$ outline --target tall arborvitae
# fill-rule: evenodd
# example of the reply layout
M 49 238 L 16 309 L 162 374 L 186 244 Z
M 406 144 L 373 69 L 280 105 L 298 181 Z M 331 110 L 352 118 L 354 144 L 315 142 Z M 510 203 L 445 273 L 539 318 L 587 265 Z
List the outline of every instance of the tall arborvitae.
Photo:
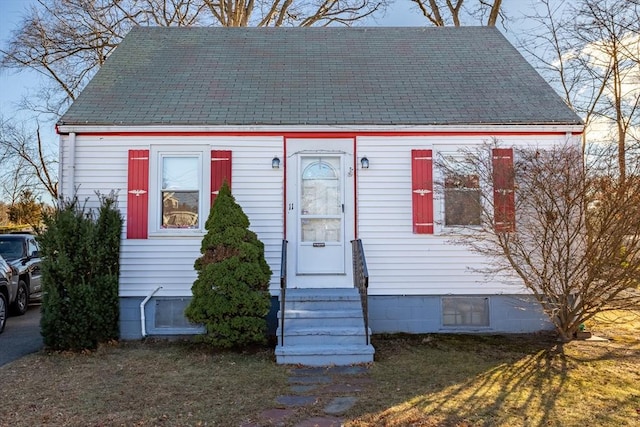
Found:
M 101 342 L 119 339 L 119 265 L 121 235 L 123 223 L 122 216 L 116 206 L 117 198 L 113 193 L 108 196 L 100 196 L 101 204 L 95 225 L 93 246 L 95 275 L 93 286 L 95 290 L 97 299 L 101 305 L 98 309 L 97 325 L 98 339 Z
M 42 282 L 44 294 L 42 308 L 41 328 L 45 346 L 55 350 L 79 350 L 96 348 L 98 343 L 118 338 L 118 271 L 120 240 L 122 221 L 119 211 L 115 208 L 115 197 L 103 197 L 101 201 L 100 215 L 95 221 L 92 213 L 79 206 L 77 199 L 61 203 L 58 209 L 44 218 L 45 230 L 38 238 L 43 258 L 42 265 Z
M 270 296 L 268 289 L 271 271 L 264 257 L 264 245 L 249 228 L 249 220 L 235 200 L 225 182 L 221 188 L 205 225 L 207 232 L 203 240 L 201 248 L 202 256 L 196 260 L 195 265 L 198 276 L 192 287 L 193 297 L 185 312 L 188 319 L 195 323 L 205 324 L 206 330 L 203 340 L 216 346 L 227 348 L 266 342 L 266 316 L 270 307 Z

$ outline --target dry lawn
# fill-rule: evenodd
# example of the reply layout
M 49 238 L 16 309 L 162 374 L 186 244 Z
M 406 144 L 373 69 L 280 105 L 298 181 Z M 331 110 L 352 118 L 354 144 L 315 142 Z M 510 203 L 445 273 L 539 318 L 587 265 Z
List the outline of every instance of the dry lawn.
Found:
M 375 381 L 358 394 L 358 403 L 344 416 L 347 426 L 640 426 L 640 313 L 607 314 L 588 326 L 600 336 L 611 338 L 607 343 L 576 341 L 562 345 L 549 336 L 518 336 L 410 335 L 375 336 L 376 360 L 369 375 Z M 193 343 L 148 341 L 122 343 L 104 347 L 90 354 L 34 354 L 0 368 L 0 426 L 199 426 L 237 426 L 264 410 L 275 407 L 275 397 L 288 393 L 288 368 L 274 364 L 273 350 L 264 349 L 242 354 L 215 351 Z

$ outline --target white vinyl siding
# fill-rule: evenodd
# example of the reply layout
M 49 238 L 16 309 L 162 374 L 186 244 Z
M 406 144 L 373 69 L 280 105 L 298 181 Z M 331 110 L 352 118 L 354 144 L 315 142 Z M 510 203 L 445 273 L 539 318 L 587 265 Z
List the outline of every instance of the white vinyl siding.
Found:
M 411 149 L 432 149 L 434 154 L 452 147 L 480 145 L 490 140 L 489 136 L 439 136 L 419 137 L 361 136 L 356 138 L 357 160 L 356 164 L 357 234 L 363 241 L 370 277 L 369 295 L 480 295 L 525 293 L 518 282 L 511 279 L 483 276 L 472 268 L 486 266 L 487 260 L 459 245 L 451 243 L 452 236 L 442 231 L 443 209 L 441 195 L 435 193 L 434 204 L 435 234 L 413 234 L 411 183 Z M 280 259 L 284 225 L 284 161 L 279 169 L 271 168 L 271 159 L 276 156 L 283 160 L 283 137 L 161 136 L 77 136 L 75 144 L 75 154 L 71 156 L 69 144 L 70 137 L 64 134 L 61 138 L 62 182 L 61 193 L 67 198 L 72 195 L 69 176 L 73 172 L 73 186 L 77 188 L 78 199 L 91 209 L 99 206 L 95 191 L 106 194 L 113 190 L 118 191 L 118 205 L 126 221 L 127 197 L 127 155 L 129 149 L 148 149 L 152 146 L 204 145 L 214 150 L 229 150 L 233 152 L 232 175 L 232 193 L 251 221 L 251 228 L 265 245 L 265 256 L 273 272 L 270 288 L 275 296 L 279 290 Z M 123 232 L 121 262 L 120 295 L 124 297 L 142 297 L 162 286 L 157 296 L 190 296 L 192 284 L 196 276 L 193 264 L 199 253 L 203 232 L 194 230 L 190 236 L 151 236 L 145 240 L 126 240 Z M 544 146 L 564 141 L 564 136 L 510 137 L 499 137 L 502 146 Z M 358 161 L 364 154 L 369 159 L 370 168 L 362 170 Z M 75 167 L 69 160 L 75 156 Z
M 369 295 L 445 295 L 523 293 L 524 289 L 515 278 L 501 277 L 487 277 L 474 270 L 486 265 L 487 260 L 463 246 L 452 243 L 454 236 L 443 229 L 444 213 L 441 190 L 434 195 L 435 235 L 414 234 L 412 230 L 411 159 L 411 149 L 432 149 L 434 158 L 439 151 L 451 151 L 452 147 L 466 147 L 481 146 L 491 138 L 480 136 L 457 137 L 446 136 L 442 137 L 357 137 L 358 156 L 367 155 L 371 166 L 365 170 L 358 168 L 357 184 L 358 236 L 363 242 L 370 277 Z M 503 146 L 520 145 L 546 145 L 563 141 L 562 137 L 511 137 L 499 138 Z
M 96 208 L 99 204 L 95 191 L 107 194 L 113 190 L 118 193 L 118 205 L 126 222 L 127 196 L 127 154 L 129 149 L 148 149 L 152 146 L 205 145 L 214 150 L 233 150 L 232 177 L 232 193 L 249 218 L 251 224 L 250 228 L 265 245 L 265 257 L 272 270 L 271 288 L 275 290 L 279 284 L 280 255 L 283 232 L 283 169 L 272 169 L 271 162 L 274 155 L 283 156 L 283 137 L 254 137 L 160 136 L 156 137 L 116 136 L 80 136 L 75 139 L 75 168 L 68 166 L 69 152 L 68 136 L 62 137 L 63 172 L 63 185 L 69 181 L 69 174 L 74 171 L 73 182 L 78 189 L 77 196 L 82 204 L 87 199 L 86 208 Z M 120 297 L 146 296 L 159 286 L 163 286 L 156 296 L 191 296 L 191 287 L 196 276 L 193 264 L 198 256 L 204 232 L 193 230 L 189 236 L 152 236 L 147 239 L 128 240 L 125 235 L 126 223 L 123 229 L 121 253 Z M 208 217 L 210 207 L 206 204 L 203 221 Z M 63 190 L 65 197 L 71 196 L 66 185 Z

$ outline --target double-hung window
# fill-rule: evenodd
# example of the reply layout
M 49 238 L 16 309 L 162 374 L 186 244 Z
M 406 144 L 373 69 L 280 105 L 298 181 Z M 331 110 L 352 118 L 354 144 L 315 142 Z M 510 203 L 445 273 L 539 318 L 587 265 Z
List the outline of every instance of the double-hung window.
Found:
M 444 163 L 445 165 L 443 173 L 444 183 L 443 189 L 444 203 L 444 220 L 443 222 L 445 227 L 467 226 L 477 226 L 481 225 L 482 206 L 482 199 L 479 175 L 467 165 L 454 157 L 448 157 Z
M 208 178 L 209 168 L 208 155 L 209 147 L 191 146 L 178 147 L 168 146 L 152 146 L 150 151 L 150 168 L 149 211 L 150 233 L 158 235 L 174 235 L 202 231 L 208 210 L 209 196 Z
M 161 200 L 159 224 L 161 229 L 200 229 L 202 189 L 201 168 L 202 161 L 200 155 L 184 154 L 180 155 L 169 153 L 161 153 L 160 158 L 160 171 L 161 177 L 160 196 Z

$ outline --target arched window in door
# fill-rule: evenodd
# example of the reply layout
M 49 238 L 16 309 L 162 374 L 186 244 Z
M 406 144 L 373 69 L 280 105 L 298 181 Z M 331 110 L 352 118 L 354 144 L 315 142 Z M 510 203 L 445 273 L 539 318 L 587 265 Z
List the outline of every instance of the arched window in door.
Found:
M 301 221 L 302 241 L 341 241 L 341 232 L 342 196 L 340 178 L 340 160 L 336 157 L 325 157 L 310 156 L 302 158 L 301 189 Z

